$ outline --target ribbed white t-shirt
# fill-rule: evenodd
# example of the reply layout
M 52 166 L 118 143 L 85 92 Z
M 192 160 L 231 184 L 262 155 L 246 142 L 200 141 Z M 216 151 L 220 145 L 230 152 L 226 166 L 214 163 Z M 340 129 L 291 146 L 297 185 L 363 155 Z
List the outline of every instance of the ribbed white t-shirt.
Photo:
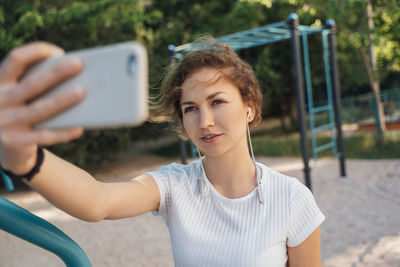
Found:
M 262 187 L 264 203 L 260 204 L 257 195 L 257 188 L 244 197 L 233 199 L 226 198 L 217 191 L 207 179 L 203 177 L 209 193 L 205 196 L 200 194 L 198 179 L 202 175 L 201 162 L 197 160 L 188 165 L 183 165 L 174 163 L 160 168 L 156 171 L 147 173 L 155 179 L 160 192 L 160 204 L 158 214 L 162 216 L 169 229 L 175 266 L 230 266 L 249 266 L 253 267 L 262 266 L 284 267 L 287 260 L 287 246 L 296 246 L 303 242 L 322 222 L 325 218 L 317 206 L 313 196 L 309 189 L 297 180 L 274 171 L 263 164 L 257 163 L 262 173 Z

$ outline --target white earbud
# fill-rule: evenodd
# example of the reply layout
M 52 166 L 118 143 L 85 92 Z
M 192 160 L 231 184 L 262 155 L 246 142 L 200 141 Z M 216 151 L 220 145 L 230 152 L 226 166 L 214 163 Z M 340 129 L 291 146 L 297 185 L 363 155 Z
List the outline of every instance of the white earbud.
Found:
M 247 118 L 249 120 L 251 115 L 252 109 L 251 107 L 248 107 Z

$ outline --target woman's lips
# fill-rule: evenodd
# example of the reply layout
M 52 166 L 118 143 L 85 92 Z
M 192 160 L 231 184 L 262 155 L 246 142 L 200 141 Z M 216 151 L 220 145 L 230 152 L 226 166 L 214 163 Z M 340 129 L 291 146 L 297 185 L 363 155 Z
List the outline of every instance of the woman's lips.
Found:
M 217 139 L 223 134 L 208 134 L 200 138 L 203 142 L 208 143 L 212 143 L 216 141 L 217 141 Z

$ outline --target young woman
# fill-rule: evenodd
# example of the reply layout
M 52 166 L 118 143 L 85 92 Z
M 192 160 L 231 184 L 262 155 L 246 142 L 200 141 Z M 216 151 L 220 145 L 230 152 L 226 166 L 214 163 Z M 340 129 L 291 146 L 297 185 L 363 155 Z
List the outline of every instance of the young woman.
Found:
M 0 68 L 0 160 L 3 169 L 12 174 L 21 176 L 31 186 L 59 208 L 78 218 L 88 221 L 125 218 L 152 211 L 161 215 L 169 228 L 174 259 L 176 266 L 287 266 L 320 266 L 320 235 L 319 226 L 324 219 L 310 191 L 296 179 L 282 175 L 255 161 L 249 152 L 247 140 L 249 126 L 256 125 L 261 119 L 261 94 L 253 70 L 227 46 L 209 40 L 204 42 L 194 52 L 190 52 L 169 71 L 163 82 L 159 101 L 153 106 L 154 120 L 174 122 L 180 136 L 190 139 L 205 156 L 187 165 L 172 164 L 139 176 L 126 183 L 101 183 L 83 170 L 67 162 L 39 146 L 65 142 L 78 138 L 82 133 L 82 129 L 48 130 L 35 130 L 32 126 L 78 103 L 84 96 L 84 88 L 73 88 L 64 94 L 28 101 L 78 73 L 83 69 L 79 59 L 71 59 L 39 73 L 21 77 L 28 66 L 44 59 L 62 54 L 62 49 L 46 43 L 34 43 L 14 49 L 6 58 Z

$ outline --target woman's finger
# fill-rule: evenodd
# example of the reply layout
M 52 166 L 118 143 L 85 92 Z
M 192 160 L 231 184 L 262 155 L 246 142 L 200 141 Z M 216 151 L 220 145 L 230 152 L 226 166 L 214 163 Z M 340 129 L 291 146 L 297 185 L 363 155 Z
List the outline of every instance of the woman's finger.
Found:
M 25 71 L 28 66 L 39 61 L 49 58 L 49 57 L 60 56 L 64 54 L 64 50 L 54 45 L 44 42 L 37 42 L 18 47 L 14 49 L 7 55 L 5 59 L 0 66 L 0 82 L 5 83 L 16 82 L 22 75 Z
M 45 146 L 59 143 L 63 143 L 71 141 L 80 137 L 83 133 L 83 128 L 70 128 L 68 129 L 45 129 L 26 131 L 9 131 L 2 134 L 4 140 L 9 140 L 7 144 L 8 147 L 13 147 L 14 149 L 23 148 L 32 145 L 36 144 Z M 8 138 L 7 135 L 12 135 L 12 137 Z
M 0 127 L 7 127 L 19 125 L 32 125 L 47 119 L 63 111 L 68 108 L 73 106 L 79 103 L 84 97 L 84 92 L 82 88 L 78 87 L 74 87 L 66 91 L 59 93 L 55 95 L 43 97 L 36 100 L 32 103 L 28 105 L 21 106 L 5 109 L 4 108 L 0 114 Z
M 0 106 L 12 105 L 25 103 L 30 100 L 40 95 L 51 88 L 67 79 L 76 75 L 82 70 L 83 66 L 82 61 L 78 58 L 70 58 L 65 60 L 46 70 L 37 71 L 37 72 L 29 74 L 21 81 L 17 87 L 4 93 L 5 96 L 0 97 Z

